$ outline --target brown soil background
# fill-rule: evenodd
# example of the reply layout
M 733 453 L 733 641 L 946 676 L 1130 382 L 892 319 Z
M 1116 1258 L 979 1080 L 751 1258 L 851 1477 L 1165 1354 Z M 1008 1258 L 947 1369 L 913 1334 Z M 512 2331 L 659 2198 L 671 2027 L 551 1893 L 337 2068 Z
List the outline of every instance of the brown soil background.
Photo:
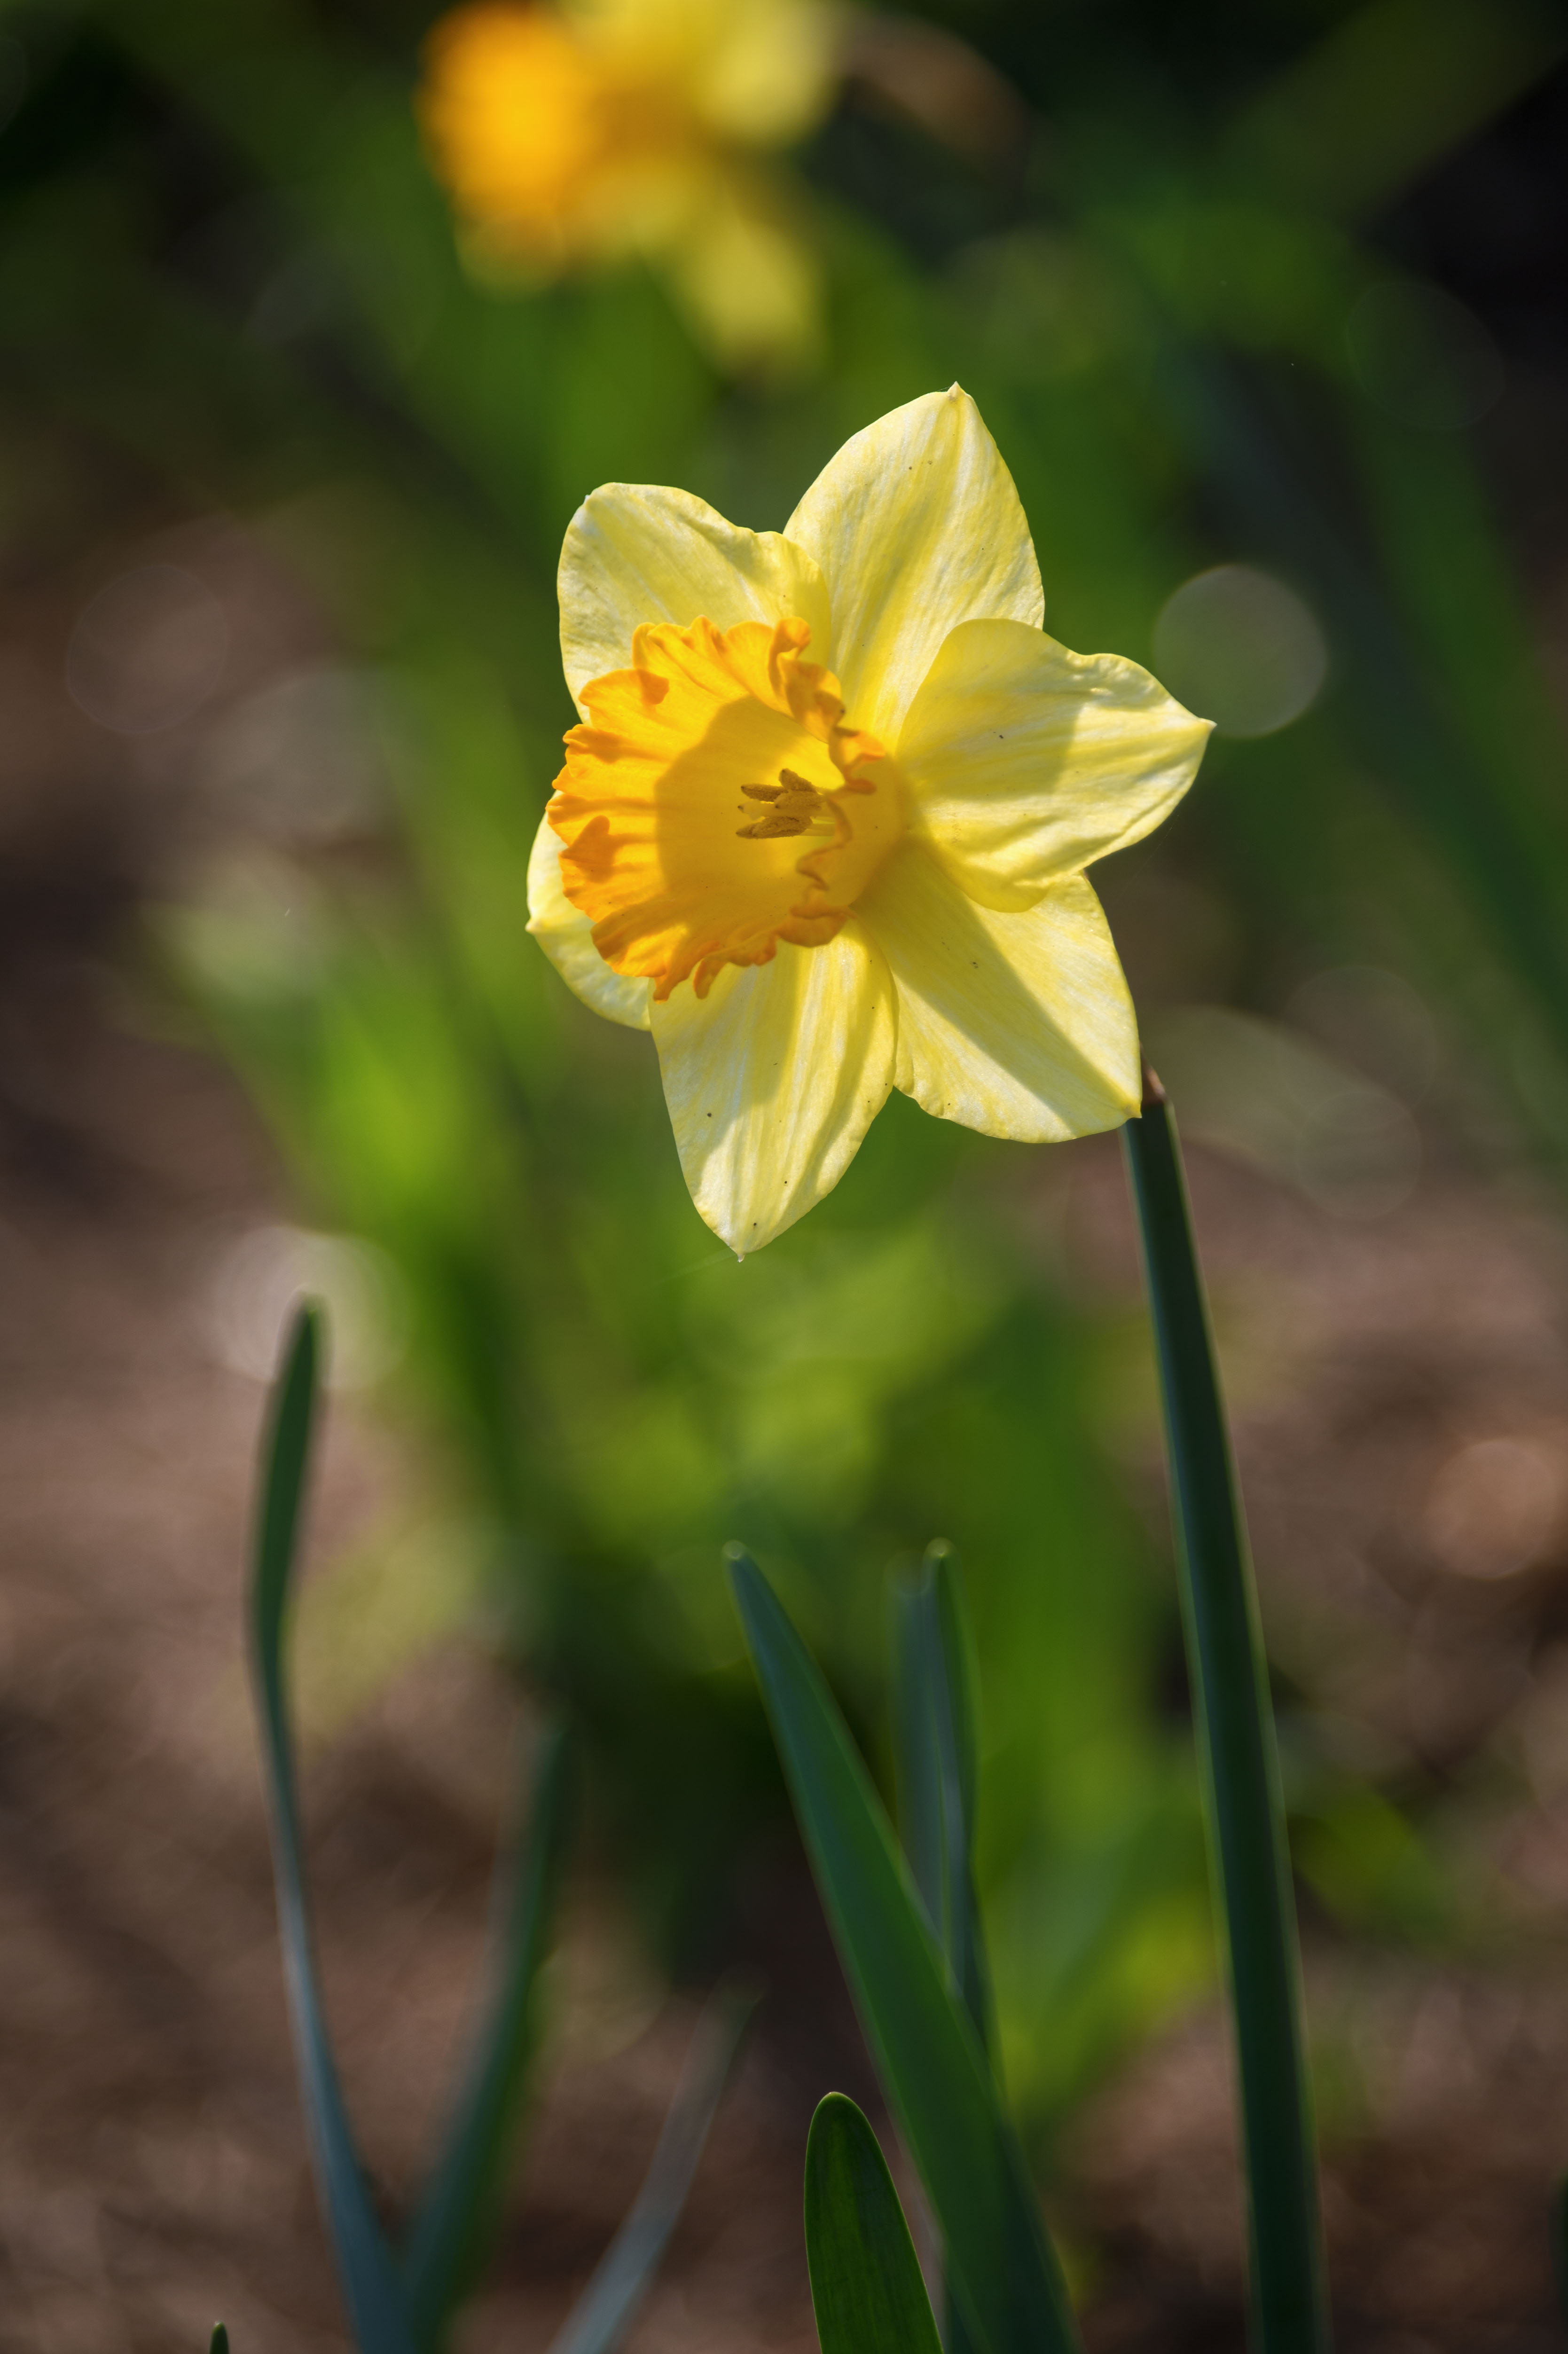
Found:
M 221 2313 L 241 2354 L 342 2345 L 344 2334 L 309 2182 L 274 1945 L 270 1882 L 238 1640 L 243 1525 L 261 1392 L 213 1363 L 204 1319 L 214 1237 L 278 1212 L 279 1190 L 261 1140 L 226 1077 L 196 1052 L 138 1030 L 111 968 L 69 946 L 15 964 L 5 1033 L 0 1337 L 0 2345 L 74 2353 L 196 2346 Z M 1568 1257 L 1556 1212 L 1512 1185 L 1432 1173 L 1404 1209 L 1369 1227 L 1338 1225 L 1202 1156 L 1196 1193 L 1225 1336 L 1270 1624 L 1288 1669 L 1399 1744 L 1452 1783 L 1460 1837 L 1497 1913 L 1497 1935 L 1466 1965 L 1351 1946 L 1308 1923 L 1314 2020 L 1359 2050 L 1366 2111 L 1330 2136 L 1328 2211 L 1341 2345 L 1389 2354 L 1521 2354 L 1555 2344 L 1545 2211 L 1568 2141 L 1568 1797 L 1557 1795 L 1552 1740 L 1567 1522 L 1522 1576 L 1489 1584 L 1445 1574 L 1422 1553 L 1418 1500 L 1457 1443 L 1499 1430 L 1555 1446 L 1568 1425 Z M 513 1726 L 507 1692 L 478 1652 L 448 1646 L 405 1677 L 311 1766 L 310 1803 L 325 1957 L 347 2084 L 374 2164 L 395 2192 L 410 2179 L 460 2034 Z M 872 2096 L 797 1861 L 781 1853 L 758 1903 L 759 1935 L 807 1997 L 764 2012 L 633 2345 L 637 2350 L 810 2347 L 798 2190 L 806 2118 L 830 2082 Z M 1103 2095 L 1075 2134 L 1061 2217 L 1089 2258 L 1089 2336 L 1096 2349 L 1240 2346 L 1239 2224 L 1223 2023 L 1208 2011 L 1188 2021 Z M 588 1988 L 567 2006 L 493 2283 L 463 2329 L 474 2348 L 542 2346 L 609 2237 L 649 2154 L 693 2019 L 687 2003 L 654 2004 L 586 1899 L 571 1928 L 572 1971 Z M 403 1474 L 397 1436 L 337 1405 L 316 1504 L 316 1550 L 332 1551 L 378 1513 Z M 1087 1148 L 1076 1158 L 1066 1214 L 1105 1283 L 1132 1280 L 1115 1156 Z

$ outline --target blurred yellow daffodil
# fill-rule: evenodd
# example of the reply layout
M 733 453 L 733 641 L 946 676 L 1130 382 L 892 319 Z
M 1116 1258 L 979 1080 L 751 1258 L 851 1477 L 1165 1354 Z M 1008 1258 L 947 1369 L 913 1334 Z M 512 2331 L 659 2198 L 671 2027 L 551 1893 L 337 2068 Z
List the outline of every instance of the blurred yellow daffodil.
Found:
M 832 93 L 832 19 L 820 0 L 471 0 L 439 19 L 427 41 L 419 111 L 428 153 L 462 217 L 469 254 L 487 275 L 533 281 L 639 252 L 661 266 L 696 330 L 723 363 L 742 366 L 789 358 L 810 347 L 816 325 L 817 276 L 809 248 L 791 224 L 787 191 L 757 161 L 756 152 L 800 138 L 823 113 Z
M 559 574 L 564 667 L 580 714 L 530 860 L 530 927 L 571 988 L 602 1015 L 652 1031 L 683 1168 L 700 1214 L 740 1254 L 779 1235 L 836 1185 L 893 1087 L 937 1115 L 998 1137 L 1054 1140 L 1116 1127 L 1139 1108 L 1136 1018 L 1108 928 L 1083 869 L 1152 830 L 1191 783 L 1210 731 L 1130 661 L 1071 653 L 1044 633 L 1042 581 L 1017 491 L 973 402 L 958 387 L 912 401 L 850 440 L 813 484 L 781 535 L 742 530 L 681 490 L 611 484 L 591 493 L 568 527 Z

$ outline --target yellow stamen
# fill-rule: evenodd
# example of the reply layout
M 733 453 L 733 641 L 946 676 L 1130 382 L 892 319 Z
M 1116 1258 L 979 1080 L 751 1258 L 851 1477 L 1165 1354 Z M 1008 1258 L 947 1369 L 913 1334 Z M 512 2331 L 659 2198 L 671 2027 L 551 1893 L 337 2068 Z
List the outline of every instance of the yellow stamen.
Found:
M 701 997 L 725 963 L 765 964 L 781 939 L 809 948 L 831 939 L 903 829 L 901 799 L 893 766 L 875 739 L 846 726 L 836 679 L 802 657 L 810 625 L 798 619 L 740 624 L 726 632 L 701 618 L 687 630 L 662 623 L 636 631 L 632 667 L 593 682 L 582 693 L 590 719 L 567 735 L 567 759 L 548 814 L 563 843 L 560 876 L 568 899 L 593 920 L 595 946 L 618 972 L 652 978 L 659 1000 L 689 976 Z M 814 844 L 804 857 L 794 854 L 802 836 Z
M 808 833 L 832 838 L 835 832 L 827 803 L 810 782 L 787 768 L 780 769 L 778 786 L 747 785 L 740 788 L 747 797 L 771 804 L 764 817 L 736 829 L 737 837 L 747 839 L 779 838 Z

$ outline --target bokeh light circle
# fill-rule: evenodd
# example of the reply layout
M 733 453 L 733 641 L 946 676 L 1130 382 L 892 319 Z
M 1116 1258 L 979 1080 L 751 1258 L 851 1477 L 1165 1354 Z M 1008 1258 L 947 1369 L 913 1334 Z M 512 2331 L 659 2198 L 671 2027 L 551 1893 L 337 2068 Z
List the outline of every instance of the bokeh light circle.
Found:
M 393 1261 L 375 1246 L 357 1236 L 314 1233 L 284 1225 L 263 1225 L 242 1234 L 228 1244 L 213 1265 L 207 1302 L 208 1340 L 218 1361 L 259 1382 L 273 1379 L 291 1310 L 303 1297 L 320 1299 L 325 1310 L 327 1334 L 325 1375 L 330 1387 L 353 1388 L 371 1385 L 396 1366 L 406 1352 L 409 1314 L 404 1287 Z
M 1561 1518 L 1563 1498 L 1557 1464 L 1542 1447 L 1515 1437 L 1492 1437 L 1464 1445 L 1446 1460 L 1433 1482 L 1423 1517 L 1425 1535 L 1443 1566 L 1454 1575 L 1489 1582 L 1507 1578 L 1532 1565 L 1551 1543 Z
M 1378 966 L 1349 965 L 1322 969 L 1297 987 L 1283 1011 L 1286 1023 L 1393 1092 L 1405 1105 L 1419 1103 L 1429 1094 L 1442 1066 L 1442 1044 L 1432 1012 L 1404 975 Z
M 1317 620 L 1302 599 L 1273 576 L 1248 566 L 1227 565 L 1196 575 L 1172 595 L 1156 620 L 1153 642 L 1156 671 L 1170 692 L 1198 716 L 1213 720 L 1220 734 L 1255 738 L 1275 733 L 1300 716 L 1317 697 L 1328 672 L 1328 648 Z
M 229 631 L 224 609 L 209 588 L 187 570 L 164 563 L 152 563 L 126 571 L 97 593 L 78 616 L 68 649 L 65 670 L 67 688 L 86 716 L 114 733 L 137 736 L 163 731 L 187 718 L 209 698 L 222 680 L 228 654 Z
M 203 785 L 214 800 L 265 835 L 284 842 L 325 842 L 374 832 L 385 816 L 388 792 L 376 740 L 380 698 L 378 683 L 370 673 L 334 664 L 313 664 L 285 673 L 226 710 L 207 738 L 198 765 Z

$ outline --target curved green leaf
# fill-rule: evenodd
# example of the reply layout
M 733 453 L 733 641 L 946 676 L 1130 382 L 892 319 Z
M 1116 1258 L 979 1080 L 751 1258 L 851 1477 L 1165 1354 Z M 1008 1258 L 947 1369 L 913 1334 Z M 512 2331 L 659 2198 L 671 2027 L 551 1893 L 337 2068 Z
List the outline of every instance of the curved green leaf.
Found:
M 883 2152 L 865 2116 L 848 2096 L 832 2092 L 817 2105 L 807 2145 L 804 2204 L 806 2245 L 813 2306 L 821 2354 L 940 2354 L 940 2339 L 909 2232 Z
M 530 1828 L 514 1862 L 497 1867 L 497 1951 L 493 1987 L 472 2041 L 465 2078 L 437 2164 L 411 2232 L 401 2271 L 410 2327 L 421 2349 L 434 2346 L 448 2317 L 479 2269 L 503 2191 L 534 2044 L 531 1997 L 546 1942 L 558 1877 L 572 1777 L 569 1742 L 564 1726 L 547 1734 L 534 1779 Z
M 995 2050 L 990 1975 L 972 1872 L 978 1781 L 978 1715 L 973 1644 L 953 1549 L 941 1542 L 929 1546 L 916 1578 L 895 1588 L 895 1717 L 898 1747 L 901 1829 L 916 1882 L 947 1959 L 950 1977 L 988 2054 Z M 948 2354 L 972 2354 L 960 2306 L 949 2292 L 944 2319 Z
M 902 2134 L 921 2175 L 943 2237 L 947 2276 L 972 2334 L 988 2354 L 1066 2354 L 1078 2338 L 1020 2151 L 972 2024 L 949 1984 L 948 1971 L 877 1796 L 825 1684 L 761 1573 L 738 1547 L 728 1556 L 737 1601 L 813 1871 L 868 2042 Z
M 753 1988 L 720 1984 L 699 2020 L 673 2099 L 639 2195 L 550 2348 L 549 2354 L 609 2354 L 622 2338 L 656 2269 L 682 2211 L 732 2062 L 758 1997 Z
M 915 1880 L 959 1990 L 984 2047 L 993 2046 L 990 1983 L 972 1872 L 978 1766 L 977 1715 L 972 1638 L 952 1548 L 942 1543 L 930 1546 L 916 1578 L 895 1589 L 895 1712 L 898 1753 L 901 1831 Z
M 260 1720 L 286 1988 L 313 2161 L 354 2334 L 362 2354 L 418 2354 L 403 2310 L 394 2264 L 370 2203 L 328 2041 L 310 1925 L 291 1748 L 282 1693 L 281 1648 L 285 1611 L 297 1548 L 301 1505 L 309 1462 L 316 1403 L 320 1318 L 314 1307 L 304 1306 L 296 1316 L 270 1407 L 250 1592 L 252 1652 Z
M 514 1867 L 498 1866 L 499 1944 L 493 1989 L 473 2040 L 467 2076 L 400 2269 L 372 2210 L 330 2050 L 311 1934 L 292 1753 L 283 1693 L 282 1643 L 315 1416 L 320 1315 L 309 1306 L 297 1315 L 270 1404 L 262 1467 L 250 1600 L 253 1659 L 261 1725 L 286 1985 L 313 2165 L 355 2338 L 362 2354 L 429 2354 L 476 2267 L 502 2186 L 531 2051 L 531 2001 L 558 1873 L 570 1779 L 569 1750 L 563 1728 L 547 1736 L 535 1781 L 531 1832 Z M 557 2341 L 558 2354 L 609 2354 L 630 2321 L 678 2218 L 754 1996 L 722 1988 L 705 2010 L 641 2194 Z M 228 2354 L 220 2326 L 210 2354 Z

